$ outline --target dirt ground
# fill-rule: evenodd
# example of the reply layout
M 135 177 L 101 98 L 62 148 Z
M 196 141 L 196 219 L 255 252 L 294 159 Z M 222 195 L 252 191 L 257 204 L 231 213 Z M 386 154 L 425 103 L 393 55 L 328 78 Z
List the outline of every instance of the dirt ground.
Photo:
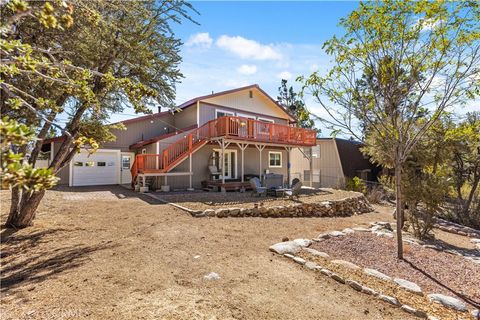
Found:
M 155 194 L 164 201 L 168 202 L 172 202 L 192 210 L 198 210 L 215 209 L 229 207 L 250 208 L 254 208 L 255 205 L 268 207 L 281 206 L 285 206 L 297 203 L 315 203 L 330 200 L 338 200 L 358 195 L 355 193 L 341 190 L 329 189 L 316 189 L 302 188 L 298 199 L 293 200 L 286 197 L 262 196 L 252 196 L 252 192 L 248 191 L 243 193 L 237 192 L 219 193 L 221 192 L 182 192 L 165 194 L 160 192 Z
M 33 227 L 13 232 L 6 229 L 2 230 L 1 259 L 1 291 L 2 319 L 416 319 L 399 310 L 314 273 L 304 272 L 301 267 L 269 252 L 267 247 L 283 238 L 314 237 L 323 231 L 340 229 L 379 220 L 391 220 L 391 209 L 345 218 L 194 218 L 185 212 L 145 196 L 140 196 L 120 187 L 79 188 L 49 191 L 39 210 Z M 5 221 L 8 208 L 8 192 L 0 191 L 1 221 Z M 219 273 L 220 280 L 207 280 L 203 277 L 210 272 Z

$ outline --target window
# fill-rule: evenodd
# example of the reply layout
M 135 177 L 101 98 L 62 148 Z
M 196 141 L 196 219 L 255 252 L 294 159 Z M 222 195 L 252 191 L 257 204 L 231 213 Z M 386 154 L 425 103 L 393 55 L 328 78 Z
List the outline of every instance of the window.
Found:
M 269 167 L 282 167 L 282 153 L 280 152 L 269 152 Z
M 74 166 L 77 166 L 82 167 L 83 166 L 83 162 L 79 161 L 75 161 L 77 162 L 74 162 Z
M 250 119 L 256 119 L 256 117 L 252 115 L 240 113 L 237 113 L 237 116 L 240 117 Z
M 95 163 L 94 161 L 87 161 L 86 163 L 85 161 L 85 166 L 88 167 L 92 167 L 96 164 Z
M 320 158 L 320 145 L 315 145 L 317 146 L 312 147 L 312 157 L 315 158 Z
M 105 167 L 106 166 L 106 162 L 97 162 L 97 166 L 100 167 Z
M 217 109 L 216 112 L 216 118 L 222 117 L 225 116 L 234 116 L 234 113 L 229 111 L 223 110 L 221 110 Z
M 128 169 L 126 170 L 130 169 L 130 167 L 131 157 L 129 156 L 122 156 L 122 169 Z

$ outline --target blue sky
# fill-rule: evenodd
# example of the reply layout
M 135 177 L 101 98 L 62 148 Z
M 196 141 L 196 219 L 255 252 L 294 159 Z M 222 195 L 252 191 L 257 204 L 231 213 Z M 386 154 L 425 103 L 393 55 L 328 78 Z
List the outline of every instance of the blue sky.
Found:
M 184 43 L 181 54 L 183 58 L 180 68 L 185 77 L 177 87 L 177 104 L 198 96 L 242 86 L 257 83 L 273 97 L 276 98 L 281 79 L 286 78 L 294 85 L 295 78 L 300 75 L 307 75 L 317 70 L 324 73 L 330 65 L 330 61 L 321 48 L 323 43 L 335 34 L 341 34 L 342 29 L 337 26 L 340 19 L 357 7 L 358 3 L 350 1 L 322 2 L 297 2 L 275 1 L 255 2 L 251 1 L 239 2 L 217 1 L 213 2 L 195 1 L 192 5 L 201 13 L 191 15 L 200 25 L 185 21 L 180 25 L 175 25 L 173 29 Z M 307 97 L 307 106 L 313 111 L 322 111 Z M 115 120 L 133 117 L 126 115 L 115 115 Z

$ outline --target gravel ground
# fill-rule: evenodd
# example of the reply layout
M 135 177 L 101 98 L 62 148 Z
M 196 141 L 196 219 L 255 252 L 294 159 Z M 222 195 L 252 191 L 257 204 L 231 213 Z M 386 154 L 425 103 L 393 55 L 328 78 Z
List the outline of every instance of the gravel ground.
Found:
M 347 260 L 361 266 L 376 269 L 388 275 L 405 279 L 417 283 L 426 293 L 440 293 L 461 298 L 474 307 L 480 306 L 480 288 L 479 284 L 480 274 L 480 266 L 461 257 L 415 245 L 405 244 L 404 253 L 405 261 L 399 261 L 396 257 L 396 239 L 378 237 L 369 233 L 357 233 L 348 236 L 330 239 L 311 245 L 315 249 L 326 252 L 334 258 Z
M 265 207 L 282 206 L 290 205 L 296 203 L 313 203 L 330 200 L 337 200 L 346 198 L 356 194 L 351 192 L 341 190 L 329 189 L 314 190 L 310 189 L 302 189 L 301 193 L 298 200 L 289 200 L 287 197 L 283 198 L 278 198 L 270 196 L 264 196 L 260 197 L 252 196 L 251 192 L 239 193 L 241 192 L 230 192 L 226 193 L 214 192 L 197 192 L 185 193 L 187 192 L 164 194 L 160 193 L 156 193 L 162 200 L 175 203 L 187 208 L 194 210 L 216 209 L 221 208 L 230 207 L 253 208 L 255 204 L 263 203 Z
M 392 209 L 344 218 L 288 218 L 278 219 L 250 218 L 235 219 L 195 218 L 183 211 L 121 188 L 122 187 L 87 187 L 49 191 L 41 205 L 34 226 L 16 232 L 1 230 L 1 299 L 2 319 L 259 319 L 320 319 L 324 320 L 417 319 L 401 311 L 366 295 L 360 294 L 328 278 L 305 272 L 301 267 L 269 252 L 268 247 L 284 238 L 315 237 L 321 232 L 340 229 L 373 221 L 388 220 Z M 5 221 L 8 208 L 8 192 L 0 191 L 1 221 Z M 203 277 L 211 272 L 219 273 L 220 280 L 207 280 Z

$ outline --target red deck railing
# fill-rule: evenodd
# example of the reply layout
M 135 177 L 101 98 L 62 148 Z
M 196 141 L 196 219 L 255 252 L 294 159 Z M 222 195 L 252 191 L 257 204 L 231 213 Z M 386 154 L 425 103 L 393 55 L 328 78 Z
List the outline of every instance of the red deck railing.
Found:
M 240 117 L 233 117 L 227 116 L 209 121 L 202 126 L 187 134 L 164 149 L 161 154 L 137 154 L 131 169 L 132 177 L 133 182 L 138 173 L 161 172 L 167 172 L 175 165 L 208 140 L 217 137 L 223 137 L 235 140 L 241 140 L 290 145 L 311 146 L 316 145 L 316 131 L 272 123 Z

